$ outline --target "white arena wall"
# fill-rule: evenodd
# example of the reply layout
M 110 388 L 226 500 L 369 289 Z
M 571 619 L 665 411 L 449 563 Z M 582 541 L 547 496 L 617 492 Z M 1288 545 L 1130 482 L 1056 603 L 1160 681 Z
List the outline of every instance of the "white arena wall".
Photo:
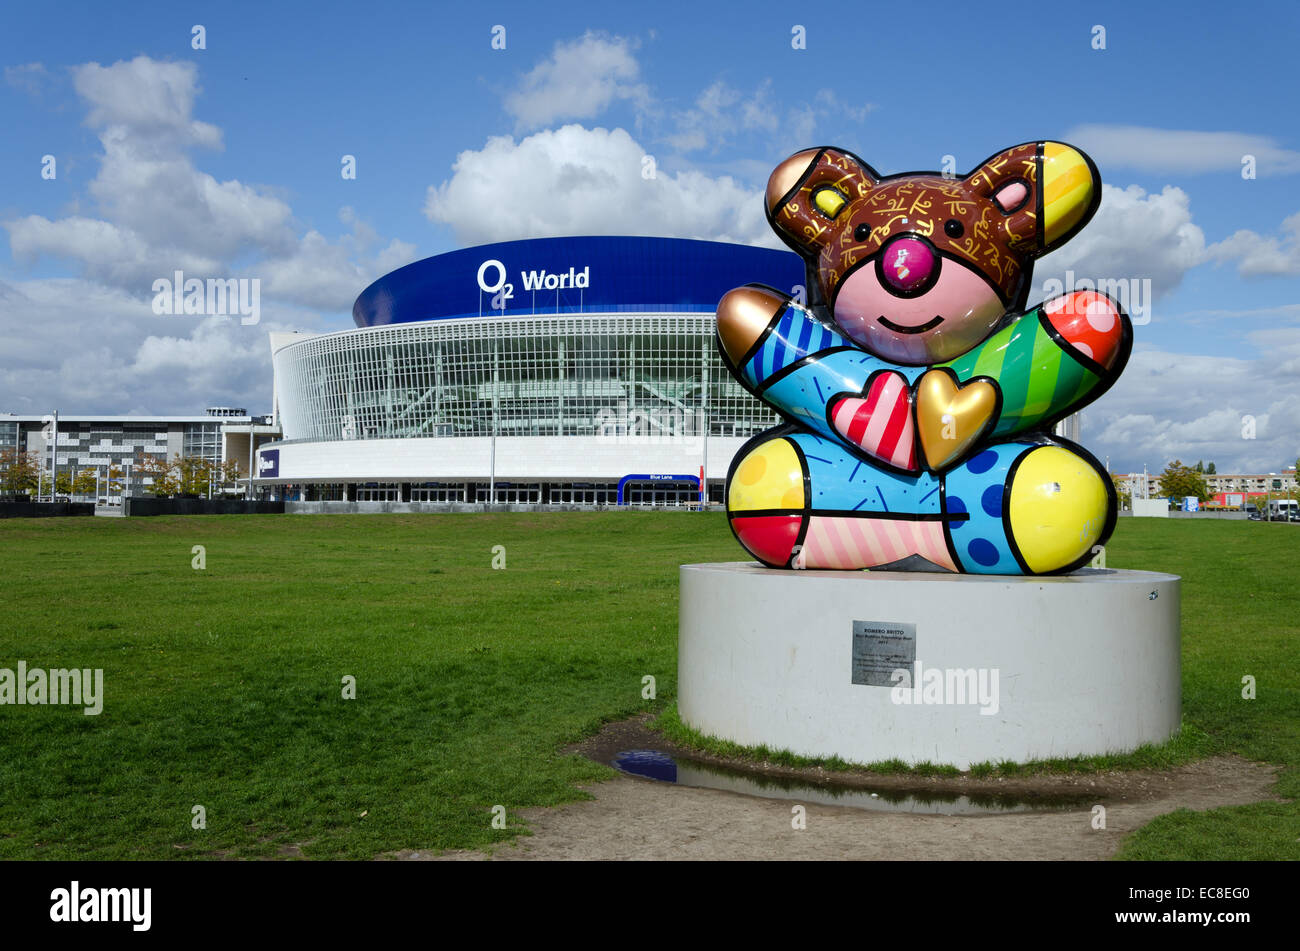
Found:
M 406 438 L 319 442 L 282 442 L 270 447 L 279 450 L 279 476 L 258 481 L 268 483 L 386 482 L 487 479 L 492 469 L 492 437 L 460 437 L 456 438 Z M 631 474 L 697 475 L 705 454 L 703 438 L 658 442 L 652 437 L 497 437 L 495 441 L 495 477 L 497 481 L 534 481 L 603 480 Z M 707 442 L 707 479 L 724 480 L 731 460 L 746 439 L 711 436 Z

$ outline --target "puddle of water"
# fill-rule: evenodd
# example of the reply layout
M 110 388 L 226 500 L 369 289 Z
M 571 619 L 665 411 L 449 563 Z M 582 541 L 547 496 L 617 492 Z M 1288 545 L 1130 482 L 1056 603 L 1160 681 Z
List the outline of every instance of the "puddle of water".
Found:
M 770 776 L 701 762 L 651 749 L 617 751 L 608 763 L 623 773 L 653 780 L 700 788 L 724 790 L 764 798 L 793 800 L 824 805 L 847 806 L 882 812 L 947 815 L 982 815 L 1048 811 L 1086 810 L 1096 803 L 1096 796 L 1066 795 L 1028 797 L 999 794 L 962 794 L 923 789 L 847 786 L 834 783 L 815 784 L 785 777 Z
M 677 762 L 673 757 L 655 750 L 633 750 L 617 752 L 609 764 L 622 772 L 645 778 L 672 783 L 678 782 L 678 769 Z

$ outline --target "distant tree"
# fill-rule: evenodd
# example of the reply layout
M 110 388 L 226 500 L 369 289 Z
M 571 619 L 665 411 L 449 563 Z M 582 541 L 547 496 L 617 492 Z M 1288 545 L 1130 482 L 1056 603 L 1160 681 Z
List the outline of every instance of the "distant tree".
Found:
M 1216 470 L 1216 466 L 1214 462 L 1209 462 L 1205 470 L 1206 474 L 1214 475 L 1217 474 Z
M 88 496 L 95 494 L 97 482 L 97 470 L 92 468 L 82 468 L 76 473 L 71 486 L 75 495 Z
M 124 469 L 114 464 L 108 464 L 81 470 L 73 484 L 83 494 L 105 497 L 121 492 L 125 488 Z
M 152 480 L 147 490 L 158 496 L 165 496 L 174 494 L 179 491 L 173 465 L 164 458 L 140 452 L 132 466 L 133 475 L 137 475 L 142 481 L 146 479 Z
M 206 458 L 201 456 L 176 456 L 169 460 L 141 453 L 137 458 L 133 468 L 133 474 L 152 479 L 150 490 L 156 495 L 195 494 L 206 495 L 213 478 L 226 478 L 226 466 L 216 467 Z
M 1206 470 L 1203 461 L 1198 461 L 1195 467 L 1195 471 L 1200 474 L 1204 474 Z
M 74 479 L 72 473 L 66 469 L 62 469 L 56 474 L 55 485 L 55 494 L 62 496 L 69 496 L 73 494 L 74 488 Z
M 211 465 L 207 459 L 202 456 L 177 456 L 172 461 L 179 492 L 206 495 L 211 477 Z
M 1160 476 L 1160 481 L 1163 495 L 1180 499 L 1186 497 L 1195 497 L 1201 501 L 1207 500 L 1209 496 L 1202 474 L 1191 467 L 1186 466 L 1179 460 L 1174 460 L 1168 464 Z
M 40 470 L 39 454 L 33 451 L 21 452 L 14 449 L 0 453 L 0 489 L 9 494 L 31 492 L 37 488 Z
M 243 477 L 244 471 L 238 459 L 227 459 L 218 469 L 217 473 L 218 483 L 221 488 L 232 487 L 237 487 L 238 480 Z

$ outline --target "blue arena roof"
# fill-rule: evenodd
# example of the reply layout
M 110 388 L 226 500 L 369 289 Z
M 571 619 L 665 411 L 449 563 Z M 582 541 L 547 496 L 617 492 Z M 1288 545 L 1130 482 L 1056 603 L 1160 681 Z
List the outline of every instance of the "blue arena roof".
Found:
M 359 327 L 464 317 L 487 317 L 608 312 L 711 312 L 729 289 L 751 282 L 766 283 L 788 292 L 806 279 L 803 261 L 792 252 L 716 242 L 652 237 L 592 236 L 534 239 L 497 243 L 459 250 L 420 260 L 387 274 L 366 288 L 354 302 L 353 317 Z

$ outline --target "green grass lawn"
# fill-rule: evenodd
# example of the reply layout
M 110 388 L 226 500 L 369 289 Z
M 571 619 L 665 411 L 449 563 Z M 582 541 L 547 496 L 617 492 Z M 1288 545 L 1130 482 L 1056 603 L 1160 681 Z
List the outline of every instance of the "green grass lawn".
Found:
M 0 556 L 5 592 L 0 638 L 0 666 L 104 668 L 105 709 L 97 718 L 65 706 L 0 706 L 0 858 L 112 859 L 271 855 L 296 844 L 310 857 L 366 858 L 399 848 L 477 848 L 519 833 L 518 809 L 580 799 L 574 784 L 609 775 L 609 770 L 555 751 L 611 719 L 672 701 L 676 679 L 677 566 L 683 562 L 742 559 L 722 516 L 691 513 L 558 513 L 418 516 L 258 516 L 0 521 Z M 1108 566 L 1171 571 L 1183 575 L 1185 736 L 1146 756 L 1159 763 L 1228 750 L 1287 767 L 1278 791 L 1294 799 L 1300 786 L 1300 675 L 1296 665 L 1300 600 L 1293 578 L 1300 531 L 1291 526 L 1235 522 L 1125 519 L 1108 549 Z M 1300 806 L 1293 802 L 1167 816 L 1131 837 L 1123 855 L 1135 858 L 1300 858 Z M 1257 678 L 1258 699 L 1241 700 L 1241 677 Z M 658 702 L 642 700 L 643 676 L 657 678 Z M 193 545 L 206 547 L 206 569 L 191 568 Z M 356 677 L 356 700 L 342 699 L 344 675 Z M 493 546 L 505 546 L 506 569 L 493 570 Z M 495 805 L 505 806 L 507 829 L 491 827 Z M 206 830 L 190 827 L 195 805 L 206 811 Z

